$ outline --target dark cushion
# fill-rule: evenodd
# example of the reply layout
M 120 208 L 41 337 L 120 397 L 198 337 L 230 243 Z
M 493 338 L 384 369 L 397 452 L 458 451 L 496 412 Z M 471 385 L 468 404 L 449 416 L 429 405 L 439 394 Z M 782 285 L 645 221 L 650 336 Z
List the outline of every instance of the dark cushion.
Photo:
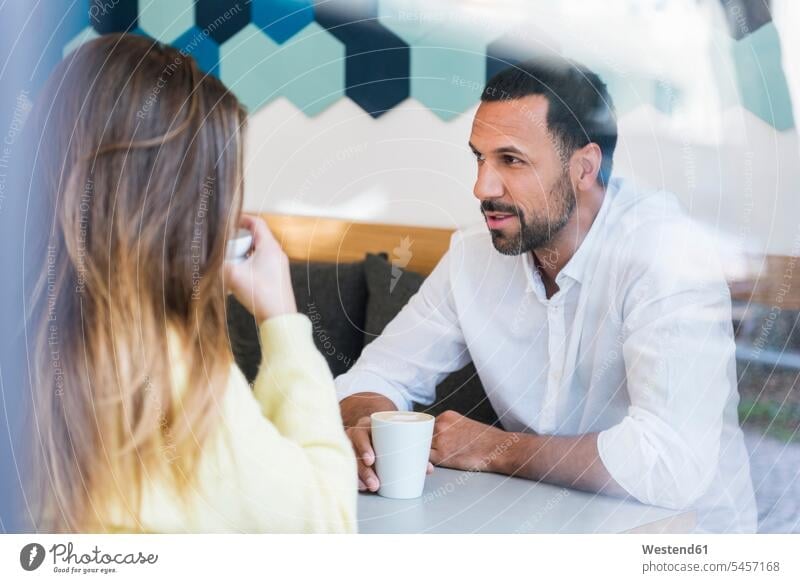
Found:
M 364 262 L 364 268 L 368 292 L 364 341 L 365 345 L 379 336 L 385 327 L 416 292 L 424 281 L 424 277 L 417 273 L 393 267 L 385 254 L 376 255 L 368 254 Z M 493 425 L 498 425 L 498 418 L 487 397 L 473 364 L 470 363 L 462 369 L 451 374 L 437 386 L 435 402 L 430 406 L 415 405 L 415 410 L 437 415 L 446 410 L 451 409 L 478 421 Z
M 389 262 L 386 254 L 367 254 L 364 264 L 364 269 L 368 294 L 364 339 L 364 345 L 368 344 L 383 332 L 386 326 L 408 302 L 411 297 L 416 293 L 424 281 L 425 277 L 418 273 L 397 268 L 392 274 L 393 267 Z
M 290 269 L 292 282 L 299 311 L 309 316 L 312 322 L 314 340 L 317 347 L 325 357 L 334 376 L 345 373 L 359 356 L 363 345 L 367 292 L 365 276 L 362 262 L 344 263 L 292 262 Z M 261 353 L 257 327 L 253 317 L 234 297 L 230 296 L 228 302 L 228 323 L 232 350 L 236 361 L 250 383 L 256 377 L 261 360 Z

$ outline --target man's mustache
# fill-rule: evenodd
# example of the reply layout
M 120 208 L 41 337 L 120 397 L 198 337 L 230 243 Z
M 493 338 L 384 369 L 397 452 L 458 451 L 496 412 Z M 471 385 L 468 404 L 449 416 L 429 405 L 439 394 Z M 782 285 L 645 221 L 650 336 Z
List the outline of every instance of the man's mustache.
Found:
M 482 212 L 497 212 L 513 214 L 521 216 L 522 213 L 516 206 L 490 200 L 485 200 L 481 202 L 481 208 Z

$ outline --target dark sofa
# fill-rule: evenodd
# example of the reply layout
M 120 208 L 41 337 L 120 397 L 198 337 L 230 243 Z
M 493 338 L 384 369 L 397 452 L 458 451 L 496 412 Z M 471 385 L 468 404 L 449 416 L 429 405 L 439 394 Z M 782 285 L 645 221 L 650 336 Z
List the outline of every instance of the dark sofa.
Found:
M 354 364 L 365 345 L 376 338 L 388 323 L 417 291 L 424 280 L 424 276 L 410 271 L 392 273 L 392 266 L 385 255 L 368 254 L 362 262 L 338 263 L 293 262 L 291 266 L 291 276 L 299 310 L 308 315 L 312 322 L 314 341 L 326 359 L 334 376 L 342 375 Z M 450 375 L 437 387 L 436 401 L 430 406 L 416 405 L 415 409 L 436 415 L 447 409 L 455 410 L 475 420 L 494 425 L 498 425 L 498 418 L 487 398 L 474 368 L 472 364 Z M 251 383 L 255 377 L 261 358 L 256 325 L 253 318 L 232 296 L 228 304 L 228 320 L 232 349 L 237 363 Z

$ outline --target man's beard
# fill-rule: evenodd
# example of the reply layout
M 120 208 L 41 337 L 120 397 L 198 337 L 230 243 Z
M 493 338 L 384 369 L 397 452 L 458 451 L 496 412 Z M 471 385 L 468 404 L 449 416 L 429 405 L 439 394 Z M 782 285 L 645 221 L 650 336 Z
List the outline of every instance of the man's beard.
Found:
M 493 211 L 498 212 L 511 213 L 518 217 L 520 228 L 514 235 L 505 235 L 501 229 L 490 229 L 493 243 L 496 249 L 504 255 L 519 255 L 543 247 L 566 225 L 576 205 L 576 199 L 574 190 L 569 179 L 569 174 L 565 170 L 549 193 L 549 202 L 551 207 L 544 217 L 531 217 L 529 221 L 525 216 L 524 211 L 513 205 L 508 205 L 491 200 L 484 200 L 481 205 L 483 213 Z

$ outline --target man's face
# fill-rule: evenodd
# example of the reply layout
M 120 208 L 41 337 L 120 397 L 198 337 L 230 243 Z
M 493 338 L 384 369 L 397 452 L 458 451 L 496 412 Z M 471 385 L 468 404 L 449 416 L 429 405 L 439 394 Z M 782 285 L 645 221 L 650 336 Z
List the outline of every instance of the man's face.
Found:
M 496 249 L 506 255 L 517 255 L 542 247 L 568 222 L 576 203 L 574 191 L 567 166 L 559 154 L 554 139 L 548 131 L 546 121 L 548 102 L 544 96 L 536 95 L 519 99 L 481 103 L 473 122 L 470 145 L 477 158 L 478 174 L 473 193 L 479 201 Z

